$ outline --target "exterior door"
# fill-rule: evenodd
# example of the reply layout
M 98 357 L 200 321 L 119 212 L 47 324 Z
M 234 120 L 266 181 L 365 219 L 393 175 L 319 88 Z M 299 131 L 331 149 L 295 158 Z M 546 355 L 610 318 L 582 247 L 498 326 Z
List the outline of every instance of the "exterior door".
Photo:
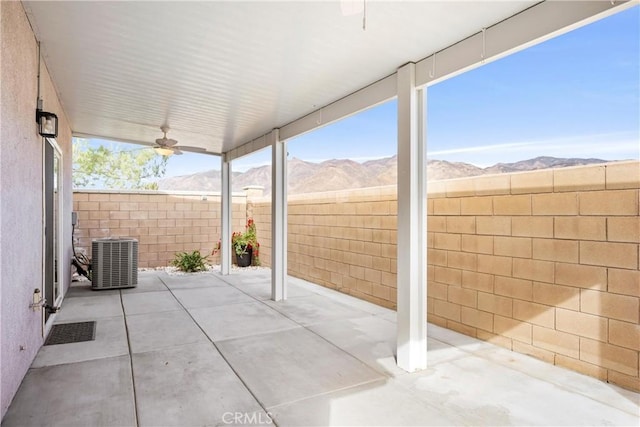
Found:
M 62 299 L 61 288 L 61 219 L 62 205 L 61 188 L 62 158 L 61 153 L 54 140 L 46 139 L 44 146 L 44 230 L 44 295 L 47 307 L 58 307 Z M 51 308 L 44 308 L 44 322 L 48 320 L 51 314 Z

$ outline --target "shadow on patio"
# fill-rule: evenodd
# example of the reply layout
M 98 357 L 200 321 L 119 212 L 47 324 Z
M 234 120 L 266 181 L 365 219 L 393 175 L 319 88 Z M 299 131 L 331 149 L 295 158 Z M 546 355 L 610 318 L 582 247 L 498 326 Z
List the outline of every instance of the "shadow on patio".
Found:
M 638 425 L 638 395 L 598 380 L 430 324 L 429 329 L 427 370 L 409 375 L 395 367 L 395 312 L 295 278 L 289 277 L 289 299 L 285 302 L 270 302 L 270 269 L 236 271 L 227 277 L 214 273 L 174 276 L 161 271 L 141 271 L 137 289 L 92 292 L 86 282 L 72 286 L 56 323 L 97 320 L 95 340 L 81 343 L 44 346 L 33 363 L 3 421 L 3 426 L 26 425 L 108 425 L 127 426 L 255 424 L 311 425 Z

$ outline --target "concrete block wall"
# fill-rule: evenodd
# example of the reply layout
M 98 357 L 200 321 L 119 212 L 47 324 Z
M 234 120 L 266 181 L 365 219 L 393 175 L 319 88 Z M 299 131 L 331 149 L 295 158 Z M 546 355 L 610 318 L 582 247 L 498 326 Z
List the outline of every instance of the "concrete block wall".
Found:
M 429 271 L 428 304 L 429 321 L 574 370 L 636 390 L 640 389 L 638 375 L 640 344 L 639 308 L 640 286 L 639 261 L 640 225 L 639 208 L 640 164 L 636 162 L 617 163 L 438 182 L 429 185 L 428 216 Z
M 396 229 L 397 207 L 395 187 L 377 187 L 356 190 L 296 195 L 288 198 L 288 274 L 391 308 L 395 308 L 396 296 Z M 251 208 L 261 246 L 261 260 L 263 265 L 269 266 L 271 261 L 270 255 L 271 211 L 270 201 L 263 199 L 247 201 Z
M 79 223 L 75 232 L 76 250 L 82 250 L 91 257 L 91 243 L 93 239 L 107 237 L 133 237 L 139 240 L 139 267 L 158 267 L 170 265 L 177 252 L 200 250 L 203 255 L 211 254 L 220 237 L 220 220 L 221 216 L 220 195 L 216 193 L 208 194 L 184 192 L 176 193 L 164 193 L 148 191 L 76 191 L 74 194 L 73 207 L 78 214 Z M 243 230 L 246 223 L 246 195 L 234 195 L 232 204 L 233 230 Z M 213 263 L 219 263 L 219 254 L 208 258 Z
M 271 266 L 271 251 L 272 247 L 271 230 L 271 203 L 270 199 L 262 198 L 255 198 L 247 197 L 247 218 L 252 218 L 256 226 L 256 233 L 258 241 L 260 245 L 259 259 L 262 266 Z
M 639 391 L 640 317 L 640 219 L 639 214 L 640 163 L 620 162 L 601 165 L 469 178 L 428 183 L 428 321 L 634 390 Z M 395 307 L 396 265 L 396 200 L 395 187 L 295 196 L 289 197 L 289 274 L 389 307 Z M 250 201 L 262 245 L 271 231 L 263 227 L 271 222 L 268 201 Z M 269 265 L 268 251 L 263 250 L 263 265 Z

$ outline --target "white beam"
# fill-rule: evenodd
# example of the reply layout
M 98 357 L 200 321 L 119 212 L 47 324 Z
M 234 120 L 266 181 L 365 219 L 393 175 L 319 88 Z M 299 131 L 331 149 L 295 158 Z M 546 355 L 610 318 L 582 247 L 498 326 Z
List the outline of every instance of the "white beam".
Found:
M 399 367 L 409 372 L 426 368 L 427 359 L 426 336 L 427 259 L 426 250 L 426 148 L 424 138 L 424 99 L 422 90 L 416 90 L 415 75 L 415 64 L 411 63 L 400 68 L 397 73 L 398 77 L 398 168 L 397 265 L 397 362 Z
M 239 158 L 253 153 L 269 146 L 270 145 L 269 138 L 269 134 L 265 134 L 238 147 L 227 152 L 227 158 L 231 161 Z
M 287 140 L 350 116 L 385 102 L 395 97 L 396 93 L 396 77 L 395 73 L 338 100 L 284 126 L 279 130 L 281 140 Z M 234 149 L 227 152 L 230 161 L 259 150 L 270 145 L 270 132 L 252 140 Z
M 226 155 L 221 155 L 221 162 L 221 236 L 221 274 L 226 275 L 230 273 L 232 251 L 231 242 L 232 205 L 231 164 Z
M 311 131 L 318 128 L 335 122 L 385 102 L 395 97 L 396 93 L 396 76 L 395 73 L 340 99 L 309 114 L 293 122 L 282 127 L 280 131 L 280 136 L 284 141 Z
M 421 60 L 416 65 L 416 83 L 418 87 L 434 84 L 477 67 L 485 63 L 493 61 L 540 43 L 577 28 L 638 4 L 638 0 L 629 1 L 587 0 L 585 1 L 544 1 L 509 18 L 471 36 Z
M 287 154 L 286 141 L 280 141 L 279 129 L 274 129 L 270 135 L 272 150 L 272 204 L 271 208 L 272 226 L 272 251 L 271 255 L 272 287 L 271 299 L 275 301 L 285 300 L 287 296 L 287 187 Z

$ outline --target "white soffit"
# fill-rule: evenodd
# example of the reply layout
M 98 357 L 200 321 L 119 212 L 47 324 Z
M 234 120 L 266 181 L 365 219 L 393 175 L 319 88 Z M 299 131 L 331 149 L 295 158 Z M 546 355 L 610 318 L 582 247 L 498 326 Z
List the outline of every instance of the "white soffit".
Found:
M 291 134 L 299 133 L 292 122 L 390 75 L 406 62 L 415 62 L 469 37 L 534 5 L 538 1 L 457 1 L 425 2 L 407 1 L 385 2 L 367 0 L 366 31 L 362 30 L 362 16 L 342 16 L 340 1 L 304 2 L 223 2 L 23 2 L 41 47 L 42 54 L 70 121 L 74 134 L 148 143 L 161 136 L 160 126 L 167 123 L 172 129 L 168 135 L 184 145 L 200 146 L 212 153 L 227 152 L 288 124 Z M 389 81 L 377 85 L 389 89 Z M 243 152 L 255 145 L 248 143 Z

